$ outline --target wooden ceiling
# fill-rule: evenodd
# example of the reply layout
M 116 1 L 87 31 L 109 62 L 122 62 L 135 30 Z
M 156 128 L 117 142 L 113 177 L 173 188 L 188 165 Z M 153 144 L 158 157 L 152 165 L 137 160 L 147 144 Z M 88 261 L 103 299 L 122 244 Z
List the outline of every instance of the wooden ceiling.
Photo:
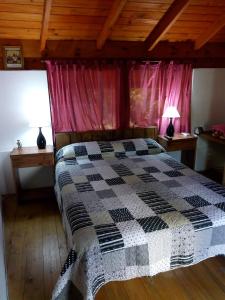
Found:
M 0 39 L 34 40 L 39 41 L 39 51 L 44 52 L 47 41 L 57 40 L 94 41 L 97 49 L 103 49 L 109 40 L 116 41 L 125 41 L 140 42 L 144 45 L 146 49 L 151 50 L 160 42 L 164 41 L 175 42 L 182 42 L 190 40 L 194 43 L 195 49 L 199 49 L 207 43 L 214 42 L 225 43 L 225 0 L 110 0 L 0 0 Z

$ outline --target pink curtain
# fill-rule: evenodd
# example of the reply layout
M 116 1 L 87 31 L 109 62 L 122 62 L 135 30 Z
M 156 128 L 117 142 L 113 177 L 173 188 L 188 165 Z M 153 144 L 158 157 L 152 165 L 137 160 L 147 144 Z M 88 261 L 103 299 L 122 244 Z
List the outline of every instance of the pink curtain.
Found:
M 157 125 L 161 134 L 165 134 L 169 121 L 168 119 L 162 117 L 164 110 L 169 106 L 175 106 L 180 114 L 181 118 L 176 118 L 173 122 L 176 132 L 190 131 L 190 107 L 191 91 L 192 69 L 191 65 L 181 64 L 176 64 L 172 62 L 168 64 L 163 63 L 153 64 L 147 62 L 145 63 L 133 63 L 130 68 L 129 75 L 130 103 L 130 126 L 135 127 L 148 127 L 151 125 Z
M 116 129 L 126 125 L 126 121 L 120 119 L 122 115 L 127 118 L 126 106 L 123 101 L 125 97 L 124 86 L 121 82 L 123 75 L 123 71 L 120 65 L 116 63 L 107 64 L 103 62 L 81 63 L 71 63 L 51 61 L 46 61 L 51 103 L 51 109 L 53 128 L 53 132 L 68 132 L 75 131 L 79 132 L 93 130 L 99 130 Z
M 169 106 L 175 106 L 178 110 L 181 116 L 173 121 L 175 128 L 175 132 L 190 131 L 190 103 L 192 72 L 191 65 L 176 64 L 172 62 L 168 64 L 164 63 L 152 64 L 149 62 L 137 63 L 139 62 L 130 62 L 128 68 L 126 63 L 118 62 L 112 62 L 108 63 L 103 61 L 81 62 L 71 63 L 59 61 L 47 61 L 47 70 L 49 87 L 51 102 L 51 111 L 53 128 L 53 132 L 64 132 L 114 129 L 132 127 L 148 127 L 152 125 L 157 125 L 161 134 L 165 133 L 169 120 L 162 117 L 164 110 Z

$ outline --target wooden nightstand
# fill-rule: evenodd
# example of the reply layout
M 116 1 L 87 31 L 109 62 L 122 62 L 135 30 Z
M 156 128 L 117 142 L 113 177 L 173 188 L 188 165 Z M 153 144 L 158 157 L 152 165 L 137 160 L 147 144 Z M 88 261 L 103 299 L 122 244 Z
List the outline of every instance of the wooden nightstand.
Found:
M 181 134 L 175 134 L 173 138 L 172 139 L 168 139 L 168 138 L 162 135 L 158 135 L 158 142 L 164 147 L 166 151 L 181 151 L 181 162 L 190 167 L 190 168 L 194 168 L 195 162 L 197 138 L 196 136 L 192 135 L 185 136 Z
M 23 191 L 20 182 L 18 168 L 25 168 L 39 166 L 45 166 L 54 167 L 54 154 L 52 146 L 47 146 L 46 149 L 41 149 L 41 150 L 36 147 L 24 147 L 21 149 L 14 149 L 10 154 L 11 161 L 14 179 L 15 180 L 16 192 L 17 200 L 19 201 L 25 197 L 25 191 L 28 197 L 29 196 L 33 198 L 38 196 L 42 197 L 48 193 L 52 193 L 52 188 L 41 188 Z

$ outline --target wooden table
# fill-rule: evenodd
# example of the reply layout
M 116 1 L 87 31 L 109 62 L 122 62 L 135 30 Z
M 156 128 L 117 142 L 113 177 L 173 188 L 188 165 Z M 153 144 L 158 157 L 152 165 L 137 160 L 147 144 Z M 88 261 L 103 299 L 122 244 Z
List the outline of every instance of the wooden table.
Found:
M 195 164 L 196 148 L 197 140 L 197 136 L 191 135 L 185 136 L 181 134 L 176 134 L 171 138 L 167 138 L 166 136 L 160 135 L 158 137 L 158 141 L 166 150 L 167 151 L 181 151 L 181 162 L 190 167 L 190 168 L 194 168 Z
M 21 168 L 25 168 L 39 166 L 46 166 L 53 167 L 54 165 L 54 156 L 53 147 L 51 146 L 47 146 L 46 149 L 41 149 L 41 150 L 36 147 L 24 147 L 20 149 L 15 148 L 10 154 L 11 161 L 14 179 L 15 183 L 17 200 L 19 200 L 18 201 L 22 199 L 24 195 L 24 191 L 22 190 L 20 182 L 18 169 Z M 33 190 L 33 194 L 35 194 L 35 191 L 41 195 L 43 195 L 45 190 L 49 192 L 49 188 L 43 188 L 41 189 L 37 189 Z
M 215 144 L 219 144 L 225 146 L 225 139 L 222 139 L 218 137 L 213 136 L 212 133 L 213 132 L 208 131 L 210 132 L 205 132 L 201 134 L 200 133 L 200 137 L 204 139 L 209 141 L 210 142 Z M 224 163 L 223 174 L 222 184 L 225 186 L 225 165 Z

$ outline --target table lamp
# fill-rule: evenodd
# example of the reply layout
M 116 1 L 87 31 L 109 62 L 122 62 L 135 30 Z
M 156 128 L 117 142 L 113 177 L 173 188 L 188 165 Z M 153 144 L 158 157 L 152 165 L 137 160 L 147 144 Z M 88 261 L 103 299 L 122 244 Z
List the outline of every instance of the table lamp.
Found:
M 176 107 L 174 106 L 169 106 L 169 108 L 168 106 L 164 112 L 162 117 L 167 118 L 171 119 L 170 120 L 169 124 L 166 131 L 166 135 L 170 137 L 173 137 L 174 135 L 174 127 L 172 121 L 173 118 L 179 118 L 180 116 L 179 112 L 178 112 Z

